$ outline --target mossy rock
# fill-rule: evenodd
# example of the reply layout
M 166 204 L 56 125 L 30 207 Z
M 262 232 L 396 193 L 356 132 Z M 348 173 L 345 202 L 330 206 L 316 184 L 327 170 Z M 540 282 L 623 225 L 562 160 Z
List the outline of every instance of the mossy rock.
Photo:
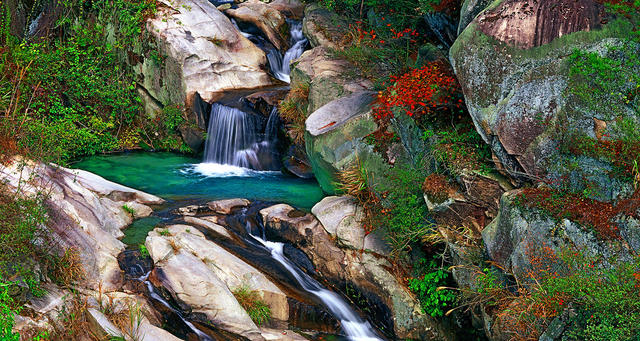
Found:
M 524 180 L 543 178 L 549 176 L 579 178 L 587 174 L 582 171 L 593 166 L 591 161 L 584 161 L 582 166 L 567 171 L 566 163 L 574 159 L 561 153 L 566 135 L 597 137 L 594 120 L 609 122 L 607 133 L 617 130 L 608 112 L 589 110 L 584 102 L 572 93 L 572 54 L 577 50 L 589 51 L 614 59 L 620 57 L 608 52 L 611 46 L 621 46 L 631 31 L 631 23 L 623 19 L 609 20 L 608 24 L 600 25 L 608 19 L 601 16 L 603 12 L 601 5 L 592 0 L 581 0 L 569 5 L 583 6 L 568 13 L 569 17 L 562 20 L 551 20 L 565 11 L 563 6 L 553 6 L 553 2 L 540 2 L 535 5 L 537 10 L 525 11 L 514 6 L 514 2 L 498 0 L 491 3 L 460 35 L 450 50 L 450 60 L 461 84 L 469 111 L 480 134 L 512 177 Z M 614 200 L 625 191 L 620 181 L 606 177 L 593 177 L 593 197 L 602 200 Z M 585 183 L 574 181 L 569 183 L 571 192 L 585 190 Z M 629 111 L 620 113 L 623 117 L 637 121 L 637 113 Z M 539 25 L 525 26 L 534 18 Z

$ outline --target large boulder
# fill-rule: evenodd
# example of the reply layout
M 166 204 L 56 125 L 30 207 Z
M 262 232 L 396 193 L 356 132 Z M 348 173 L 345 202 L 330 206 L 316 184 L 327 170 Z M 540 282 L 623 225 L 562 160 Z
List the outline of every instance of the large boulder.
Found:
M 309 103 L 307 111 L 310 114 L 319 108 L 335 99 L 357 92 L 369 90 L 373 88 L 373 83 L 367 79 L 349 76 L 356 68 L 349 62 L 342 59 L 338 59 L 333 56 L 328 48 L 322 46 L 304 52 L 297 60 L 292 63 L 291 80 L 291 87 L 295 88 L 301 84 L 308 84 L 309 90 L 308 101 Z
M 311 4 L 306 7 L 304 13 L 303 28 L 303 32 L 310 42 L 313 47 L 323 46 L 331 49 L 335 49 L 339 48 L 348 28 L 348 22 L 342 17 L 334 12 L 330 11 L 318 4 Z
M 269 3 L 270 7 L 279 11 L 288 18 L 298 20 L 302 20 L 304 16 L 305 4 L 298 0 L 275 0 Z
M 232 291 L 243 288 L 257 292 L 270 309 L 272 318 L 285 324 L 289 316 L 289 308 L 286 295 L 262 273 L 215 243 L 209 240 L 196 228 L 186 225 L 173 225 L 164 230 L 153 230 L 147 237 L 146 244 L 150 254 L 160 271 L 159 276 L 164 287 L 193 311 L 202 312 L 208 320 L 231 332 L 248 337 L 255 333 L 255 326 L 246 313 L 233 296 Z M 204 271 L 200 279 L 206 282 L 208 293 L 212 296 L 202 299 L 201 285 L 180 278 L 189 270 L 179 270 L 182 268 Z
M 582 97 L 575 95 L 572 85 L 572 53 L 577 49 L 596 53 L 618 61 L 624 54 L 611 52 L 609 46 L 621 46 L 621 39 L 630 31 L 630 24 L 621 19 L 607 22 L 601 2 L 593 0 L 566 1 L 559 3 L 555 1 L 503 0 L 494 2 L 474 19 L 458 38 L 450 51 L 451 62 L 461 84 L 469 111 L 480 134 L 491 147 L 500 164 L 512 177 L 521 179 L 538 178 L 550 175 L 556 178 L 569 174 L 571 190 L 582 191 L 592 182 L 593 196 L 603 200 L 610 200 L 625 191 L 619 182 L 604 175 L 611 171 L 610 162 L 588 158 L 576 158 L 572 155 L 562 155 L 563 145 L 569 136 L 585 136 L 594 140 L 606 134 L 616 135 L 618 123 L 629 119 L 637 123 L 637 114 L 624 110 L 614 113 L 610 110 L 591 110 Z M 600 103 L 603 108 L 610 106 Z
M 565 218 L 559 219 L 550 216 L 542 210 L 523 205 L 522 189 L 506 192 L 501 198 L 499 214 L 482 232 L 482 239 L 490 260 L 499 264 L 508 272 L 513 274 L 520 283 L 527 283 L 529 272 L 536 269 L 536 257 L 538 261 L 547 248 L 555 254 L 559 254 L 568 249 L 572 249 L 583 252 L 590 256 L 600 256 L 608 260 L 613 259 L 632 261 L 633 257 L 640 251 L 640 243 L 638 238 L 640 231 L 640 222 L 635 218 L 627 216 L 620 216 L 615 219 L 615 223 L 620 229 L 620 239 L 604 239 L 596 234 L 593 229 Z M 636 212 L 637 217 L 640 212 Z
M 163 105 L 185 103 L 194 93 L 199 93 L 203 100 L 210 102 L 220 96 L 223 91 L 234 89 L 250 89 L 272 84 L 265 67 L 267 61 L 264 52 L 243 36 L 230 20 L 211 3 L 205 0 L 180 0 L 174 1 L 162 0 L 154 17 L 147 20 L 148 30 L 153 37 L 158 51 L 157 55 L 151 55 L 135 68 L 142 76 L 141 84 L 152 98 Z
M 260 210 L 268 234 L 274 234 L 298 247 L 307 254 L 320 274 L 331 283 L 343 288 L 348 292 L 358 291 L 356 302 L 376 315 L 383 328 L 393 336 L 402 339 L 450 339 L 453 337 L 437 321 L 422 312 L 419 304 L 415 298 L 390 271 L 393 266 L 386 258 L 367 252 L 362 252 L 349 247 L 343 248 L 338 246 L 322 224 L 311 214 L 299 212 L 289 205 L 281 204 Z M 340 220 L 339 214 L 327 212 L 322 218 L 333 226 Z M 338 199 L 329 200 L 335 203 Z
M 335 193 L 338 173 L 355 166 L 362 166 L 370 172 L 381 174 L 385 165 L 381 158 L 373 152 L 373 147 L 365 142 L 364 138 L 378 129 L 378 127 L 371 114 L 371 107 L 374 97 L 372 92 L 359 92 L 346 97 L 339 98 L 323 106 L 308 117 L 305 123 L 306 129 L 306 150 L 314 172 L 319 183 L 323 190 L 328 193 Z
M 226 10 L 225 13 L 239 21 L 246 22 L 254 25 L 264 33 L 269 41 L 280 51 L 286 51 L 289 46 L 289 32 L 287 23 L 284 16 L 280 11 L 259 0 L 249 0 L 249 1 L 241 3 L 235 8 Z
M 78 255 L 86 275 L 82 285 L 96 290 L 101 285 L 103 290 L 110 291 L 119 288 L 122 282 L 122 275 L 116 257 L 126 247 L 119 239 L 125 235 L 120 230 L 132 223 L 133 218 L 147 216 L 153 211 L 147 205 L 164 203 L 163 199 L 106 180 L 94 174 L 84 171 L 16 159 L 0 168 L 0 180 L 12 189 L 20 188 L 24 195 L 35 195 L 39 193 L 49 193 L 45 203 L 48 208 L 51 224 L 47 227 L 51 238 L 56 241 L 58 249 L 53 251 L 63 253 L 68 249 L 74 250 Z

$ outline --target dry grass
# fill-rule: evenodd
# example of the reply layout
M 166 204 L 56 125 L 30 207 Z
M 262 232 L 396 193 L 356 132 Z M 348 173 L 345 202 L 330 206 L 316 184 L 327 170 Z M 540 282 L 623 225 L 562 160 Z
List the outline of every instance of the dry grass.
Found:
M 300 83 L 293 87 L 285 99 L 281 101 L 278 107 L 281 119 L 286 122 L 287 129 L 289 135 L 296 144 L 304 144 L 305 122 L 307 115 L 308 99 L 310 88 L 309 83 L 305 82 L 304 83 Z
M 379 214 L 386 214 L 386 210 L 383 208 L 380 200 L 369 187 L 369 173 L 358 159 L 352 166 L 342 171 L 338 175 L 338 190 L 343 193 L 354 197 L 363 211 L 363 217 L 361 222 L 366 232 L 372 232 L 379 223 Z

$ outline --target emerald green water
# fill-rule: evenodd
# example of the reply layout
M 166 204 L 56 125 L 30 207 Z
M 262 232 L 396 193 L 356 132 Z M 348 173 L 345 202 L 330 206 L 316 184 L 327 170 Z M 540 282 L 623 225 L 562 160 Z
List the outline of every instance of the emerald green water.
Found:
M 284 175 L 279 172 L 260 172 L 226 165 L 200 164 L 201 160 L 172 153 L 135 152 L 111 155 L 102 155 L 90 157 L 75 163 L 72 167 L 86 170 L 97 174 L 111 181 L 159 196 L 170 201 L 195 200 L 214 200 L 232 198 L 243 198 L 284 203 L 303 209 L 309 209 L 323 197 L 322 191 L 315 180 L 306 180 Z

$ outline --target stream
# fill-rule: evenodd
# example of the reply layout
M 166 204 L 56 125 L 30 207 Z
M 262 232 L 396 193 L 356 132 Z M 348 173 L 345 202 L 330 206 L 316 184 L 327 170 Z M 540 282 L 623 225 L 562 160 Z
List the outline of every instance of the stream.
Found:
M 267 119 L 248 108 L 242 109 L 232 104 L 212 103 L 203 160 L 166 152 L 134 152 L 90 157 L 74 164 L 78 168 L 98 174 L 109 180 L 159 196 L 169 202 L 157 208 L 152 216 L 135 221 L 125 232 L 123 242 L 129 246 L 129 252 L 134 252 L 138 245 L 143 244 L 147 234 L 158 225 L 170 224 L 181 218 L 174 214 L 176 208 L 220 199 L 243 198 L 262 203 L 285 203 L 307 211 L 324 196 L 315 180 L 300 179 L 280 172 L 282 155 L 277 133 L 283 129 L 275 106 Z M 287 285 L 303 292 L 326 309 L 340 324 L 343 336 L 354 341 L 382 340 L 377 331 L 340 295 L 331 291 L 300 268 L 298 264 L 287 257 L 284 243 L 267 240 L 264 226 L 256 211 L 249 215 L 246 208 L 234 218 L 246 228 L 246 235 L 235 234 L 243 241 L 244 249 L 217 241 L 227 249 L 273 278 L 289 277 Z M 243 34 L 266 52 L 272 76 L 284 82 L 290 82 L 290 62 L 300 56 L 308 45 L 300 22 L 288 20 L 291 36 L 289 49 L 283 53 L 277 50 L 253 27 L 242 26 Z M 171 315 L 171 321 L 180 326 L 169 329 L 204 341 L 214 340 L 173 304 L 165 299 L 149 279 L 150 270 L 137 263 L 123 270 L 145 287 L 149 298 Z

